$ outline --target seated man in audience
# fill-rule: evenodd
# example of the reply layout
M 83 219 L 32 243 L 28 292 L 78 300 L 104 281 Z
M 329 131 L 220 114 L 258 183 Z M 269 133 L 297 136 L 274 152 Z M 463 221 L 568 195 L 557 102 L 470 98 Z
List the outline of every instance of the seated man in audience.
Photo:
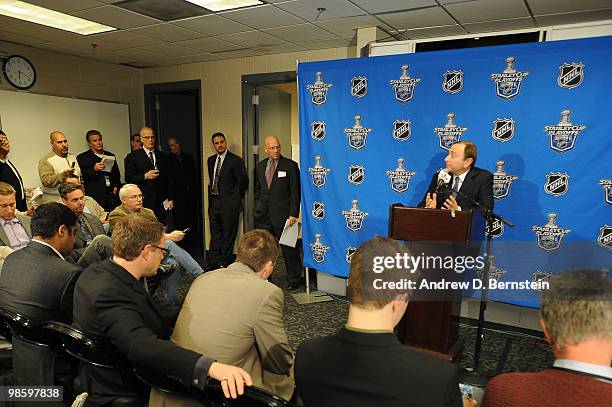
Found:
M 172 335 L 172 339 L 176 344 L 213 357 L 217 360 L 244 368 L 251 376 L 255 386 L 263 387 L 289 401 L 294 391 L 294 381 L 291 375 L 293 354 L 288 342 L 283 319 L 283 305 L 284 299 L 282 290 L 266 280 L 272 273 L 279 251 L 275 238 L 266 230 L 252 230 L 240 238 L 236 261 L 226 268 L 209 272 L 195 280 L 189 290 Z M 150 407 L 163 406 L 167 404 L 186 406 L 199 404 L 183 398 L 174 397 L 152 390 Z
M 226 397 L 235 397 L 243 392 L 243 386 L 252 384 L 249 374 L 240 368 L 219 363 L 199 353 L 180 347 L 169 340 L 176 315 L 168 304 L 153 303 L 142 280 L 155 274 L 160 262 L 165 255 L 163 226 L 158 221 L 132 215 L 123 217 L 114 226 L 112 237 L 113 257 L 86 269 L 76 285 L 74 300 L 74 325 L 90 335 L 110 341 L 131 365 L 143 370 L 156 372 L 179 382 L 187 387 L 194 385 L 201 388 L 205 386 L 208 376 L 220 380 Z M 80 377 L 81 389 L 89 394 L 88 401 L 95 405 L 103 405 L 121 397 L 146 397 L 145 390 L 126 382 L 125 378 L 117 371 L 85 364 L 81 368 Z
M 51 152 L 45 155 L 39 160 L 38 169 L 43 191 L 43 202 L 61 202 L 57 187 L 62 183 L 70 176 L 80 176 L 80 169 L 75 155 L 69 152 L 69 145 L 64 133 L 57 131 L 53 131 L 50 135 Z
M 108 233 L 110 228 L 107 220 L 109 212 L 105 211 L 103 207 L 93 198 L 91 196 L 85 195 L 84 198 L 84 212 L 92 215 L 99 219 L 102 224 L 104 225 L 105 233 Z M 82 185 L 81 186 L 84 194 L 85 193 L 85 189 L 82 184 L 78 177 L 70 176 L 66 178 L 65 183 Z
M 482 407 L 529 406 L 599 406 L 610 405 L 612 398 L 612 283 L 604 272 L 580 270 L 560 273 L 550 279 L 550 289 L 542 291 L 540 313 L 540 322 L 546 339 L 551 346 L 556 359 L 552 368 L 532 373 L 508 373 L 497 376 L 487 384 Z
M 386 281 L 400 281 L 400 277 L 417 283 L 421 270 L 413 273 L 397 268 L 386 268 L 383 274 L 373 273 L 374 258 L 379 256 L 390 257 L 412 255 L 403 244 L 386 238 L 376 237 L 362 245 L 352 256 L 347 292 L 350 303 L 347 325 L 335 335 L 305 340 L 298 349 L 295 362 L 295 373 L 297 392 L 307 407 L 318 406 L 414 406 L 462 406 L 456 367 L 439 357 L 413 348 L 403 346 L 392 331 L 406 310 L 409 290 L 399 293 L 395 290 L 376 290 L 373 285 L 374 279 L 382 278 Z M 474 405 L 471 400 L 465 399 L 465 405 Z
M 27 216 L 16 212 L 16 193 L 14 188 L 10 185 L 0 181 L 0 223 L 2 227 L 0 229 L 0 273 L 4 261 L 7 256 L 14 251 L 21 249 L 27 246 L 31 239 L 30 223 L 31 219 Z
M 73 249 L 77 227 L 77 218 L 74 213 L 60 203 L 48 203 L 38 207 L 31 220 L 32 241 L 24 248 L 11 254 L 6 258 L 0 278 L 0 306 L 22 314 L 35 322 L 42 322 L 51 320 L 70 323 L 72 319 L 73 293 L 75 284 L 82 268 L 64 260 L 64 256 L 68 255 Z M 13 336 L 13 370 L 18 382 L 24 385 L 53 385 L 55 352 L 20 340 Z
M 119 190 L 119 198 L 122 204 L 113 210 L 109 215 L 109 219 L 111 230 L 120 219 L 128 215 L 133 214 L 152 220 L 157 220 L 154 212 L 150 209 L 143 207 L 143 196 L 138 186 L 134 184 L 126 184 Z M 192 277 L 196 277 L 204 272 L 200 265 L 191 257 L 191 255 L 174 242 L 184 239 L 185 233 L 181 231 L 176 230 L 172 232 L 164 234 L 165 242 L 164 247 L 170 251 L 169 260 L 175 261 L 186 272 Z M 171 301 L 174 301 L 176 294 L 176 290 L 179 278 L 179 273 L 173 273 L 162 281 L 162 286 Z

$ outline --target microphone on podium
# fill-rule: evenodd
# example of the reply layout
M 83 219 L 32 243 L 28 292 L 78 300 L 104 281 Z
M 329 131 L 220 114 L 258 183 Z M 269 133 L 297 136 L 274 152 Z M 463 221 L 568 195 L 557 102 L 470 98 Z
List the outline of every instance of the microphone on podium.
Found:
M 446 169 L 441 169 L 438 173 L 438 178 L 436 190 L 437 193 L 444 184 L 448 184 L 451 180 L 451 176 L 447 171 Z

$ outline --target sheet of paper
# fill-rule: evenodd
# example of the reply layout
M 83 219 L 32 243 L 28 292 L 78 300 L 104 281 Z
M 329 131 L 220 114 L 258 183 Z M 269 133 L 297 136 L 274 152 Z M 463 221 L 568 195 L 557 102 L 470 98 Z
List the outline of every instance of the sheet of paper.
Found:
M 43 192 L 41 188 L 40 187 L 36 187 L 33 191 L 32 194 L 31 201 L 34 201 L 43 195 Z
M 104 156 L 102 161 L 105 165 L 104 169 L 101 171 L 107 172 L 111 172 L 112 170 L 112 168 L 115 162 L 115 157 L 113 156 Z
M 299 223 L 297 221 L 291 226 L 288 225 L 288 220 L 287 220 L 284 227 L 283 231 L 279 240 L 279 243 L 287 246 L 294 247 L 296 246 L 298 235 L 298 227 Z

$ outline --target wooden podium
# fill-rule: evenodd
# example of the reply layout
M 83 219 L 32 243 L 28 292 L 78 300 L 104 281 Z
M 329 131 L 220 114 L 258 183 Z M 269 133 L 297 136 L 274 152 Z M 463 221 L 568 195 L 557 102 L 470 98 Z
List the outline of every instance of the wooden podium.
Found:
M 405 207 L 400 204 L 395 204 L 390 206 L 388 233 L 389 238 L 406 241 L 451 242 L 459 243 L 482 242 L 485 231 L 485 219 L 479 211 L 456 211 L 454 218 L 449 210 L 430 209 Z M 457 343 L 458 333 L 458 321 L 461 304 L 461 292 L 458 292 L 450 301 L 411 301 L 398 327 L 398 335 L 402 343 L 440 354 L 449 359 L 453 359 L 459 348 Z

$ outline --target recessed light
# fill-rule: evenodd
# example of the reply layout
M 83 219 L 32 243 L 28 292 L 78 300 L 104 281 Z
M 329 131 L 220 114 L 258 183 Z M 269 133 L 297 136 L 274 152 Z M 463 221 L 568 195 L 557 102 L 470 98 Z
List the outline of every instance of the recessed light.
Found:
M 16 0 L 0 0 L 0 15 L 2 15 L 38 24 L 76 33 L 83 35 L 87 35 L 116 30 L 117 28 L 101 24 L 59 12 Z
M 186 0 L 186 1 L 215 12 L 239 8 L 248 6 L 259 5 L 263 4 L 263 2 L 258 0 Z

